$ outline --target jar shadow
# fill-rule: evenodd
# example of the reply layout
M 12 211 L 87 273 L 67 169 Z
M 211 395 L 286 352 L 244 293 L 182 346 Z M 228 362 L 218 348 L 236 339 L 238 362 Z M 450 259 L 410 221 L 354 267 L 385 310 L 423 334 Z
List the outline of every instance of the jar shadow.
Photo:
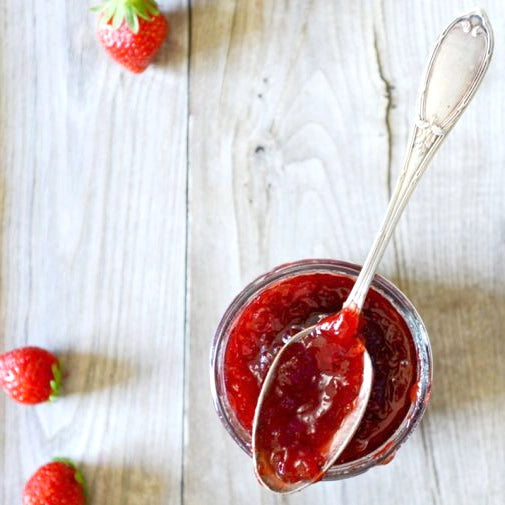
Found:
M 485 412 L 485 405 L 505 398 L 505 392 L 503 387 L 505 375 L 505 346 L 503 338 L 503 330 L 505 319 L 505 294 L 487 291 L 477 286 L 456 286 L 430 282 L 392 279 L 406 294 L 415 306 L 427 328 L 433 352 L 433 387 L 428 412 L 447 414 L 456 410 L 480 404 Z

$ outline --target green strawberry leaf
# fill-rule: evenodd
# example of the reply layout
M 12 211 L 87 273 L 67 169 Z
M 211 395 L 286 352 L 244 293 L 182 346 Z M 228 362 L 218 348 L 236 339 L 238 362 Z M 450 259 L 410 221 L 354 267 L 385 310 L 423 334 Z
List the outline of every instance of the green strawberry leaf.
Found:
M 153 17 L 159 15 L 160 13 L 155 0 L 107 0 L 99 6 L 92 7 L 91 10 L 100 14 L 100 26 L 112 23 L 112 29 L 118 30 L 125 22 L 131 31 L 136 34 L 140 30 L 139 17 L 147 21 L 151 21 Z
M 148 12 L 147 8 L 145 4 L 142 3 L 138 5 L 137 9 L 138 13 L 137 11 L 138 16 L 147 21 L 151 21 L 151 17 Z
M 61 391 L 62 379 L 62 366 L 60 361 L 54 362 L 51 368 L 54 378 L 50 381 L 51 393 L 49 397 L 49 401 L 52 402 L 56 400 L 60 395 Z
M 74 477 L 77 483 L 78 482 L 79 483 L 83 491 L 85 499 L 85 501 L 87 501 L 88 495 L 88 490 L 86 481 L 81 471 L 75 467 L 75 465 L 74 464 L 75 472 Z
M 70 468 L 76 469 L 76 465 L 75 464 L 71 459 L 62 457 L 55 457 L 51 459 L 53 460 L 51 461 L 56 462 L 67 464 L 66 465 L 72 467 Z
M 125 13 L 126 21 L 130 29 L 133 33 L 138 33 L 139 29 L 139 22 L 138 17 L 132 10 L 128 9 L 127 9 Z
M 112 28 L 115 30 L 119 29 L 119 28 L 123 23 L 125 19 L 126 15 L 126 9 L 124 4 L 123 3 L 119 3 L 115 12 L 114 13 L 112 20 Z
M 157 7 L 157 4 L 153 1 L 148 0 L 147 4 L 147 8 L 150 13 L 154 16 L 159 14 L 159 11 Z

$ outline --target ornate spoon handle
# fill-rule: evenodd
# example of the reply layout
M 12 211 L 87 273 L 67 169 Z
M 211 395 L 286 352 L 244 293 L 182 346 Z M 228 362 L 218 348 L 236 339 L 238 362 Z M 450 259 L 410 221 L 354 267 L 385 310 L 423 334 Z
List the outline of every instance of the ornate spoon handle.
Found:
M 411 194 L 434 154 L 466 108 L 481 82 L 489 64 L 493 49 L 493 34 L 488 18 L 482 10 L 476 10 L 457 18 L 444 30 L 436 44 L 429 61 L 425 76 L 420 87 L 417 113 L 409 142 L 404 166 L 392 196 L 383 222 L 356 282 L 344 306 L 352 306 L 361 309 L 378 264 L 401 214 Z

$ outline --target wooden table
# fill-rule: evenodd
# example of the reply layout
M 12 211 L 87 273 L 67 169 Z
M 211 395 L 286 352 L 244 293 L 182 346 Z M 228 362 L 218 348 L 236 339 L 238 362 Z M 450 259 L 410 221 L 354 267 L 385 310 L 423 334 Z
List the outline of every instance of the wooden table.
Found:
M 0 504 L 17 504 L 25 481 L 37 467 L 55 456 L 68 456 L 81 463 L 89 484 L 92 504 L 122 505 L 389 504 L 504 504 L 505 497 L 505 119 L 504 10 L 501 0 L 482 1 L 494 27 L 497 42 L 494 59 L 479 93 L 445 145 L 411 201 L 379 270 L 400 286 L 416 305 L 431 334 L 435 371 L 432 401 L 419 428 L 392 463 L 347 481 L 319 484 L 289 499 L 271 495 L 256 484 L 249 459 L 231 440 L 213 412 L 208 383 L 208 352 L 214 330 L 227 305 L 249 280 L 283 262 L 306 257 L 331 257 L 362 263 L 384 210 L 403 157 L 418 85 L 428 53 L 444 25 L 475 2 L 455 1 L 222 0 L 160 1 L 172 24 L 171 36 L 155 65 L 137 77 L 108 60 L 93 36 L 95 22 L 86 2 L 76 0 L 34 1 L 5 0 L 1 5 L 0 97 L 1 349 L 30 344 L 45 346 L 61 354 L 69 374 L 65 397 L 53 405 L 26 408 L 0 397 Z

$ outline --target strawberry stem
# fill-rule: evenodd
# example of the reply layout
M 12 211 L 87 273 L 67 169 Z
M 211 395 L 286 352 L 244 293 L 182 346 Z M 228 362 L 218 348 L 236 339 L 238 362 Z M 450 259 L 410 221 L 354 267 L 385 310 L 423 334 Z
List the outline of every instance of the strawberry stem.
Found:
M 160 14 L 157 4 L 154 0 L 108 0 L 96 7 L 91 9 L 100 14 L 100 24 L 112 24 L 112 28 L 115 30 L 121 27 L 123 23 L 127 24 L 130 30 L 134 33 L 138 33 L 139 29 L 139 17 L 147 21 L 151 21 L 153 17 Z

